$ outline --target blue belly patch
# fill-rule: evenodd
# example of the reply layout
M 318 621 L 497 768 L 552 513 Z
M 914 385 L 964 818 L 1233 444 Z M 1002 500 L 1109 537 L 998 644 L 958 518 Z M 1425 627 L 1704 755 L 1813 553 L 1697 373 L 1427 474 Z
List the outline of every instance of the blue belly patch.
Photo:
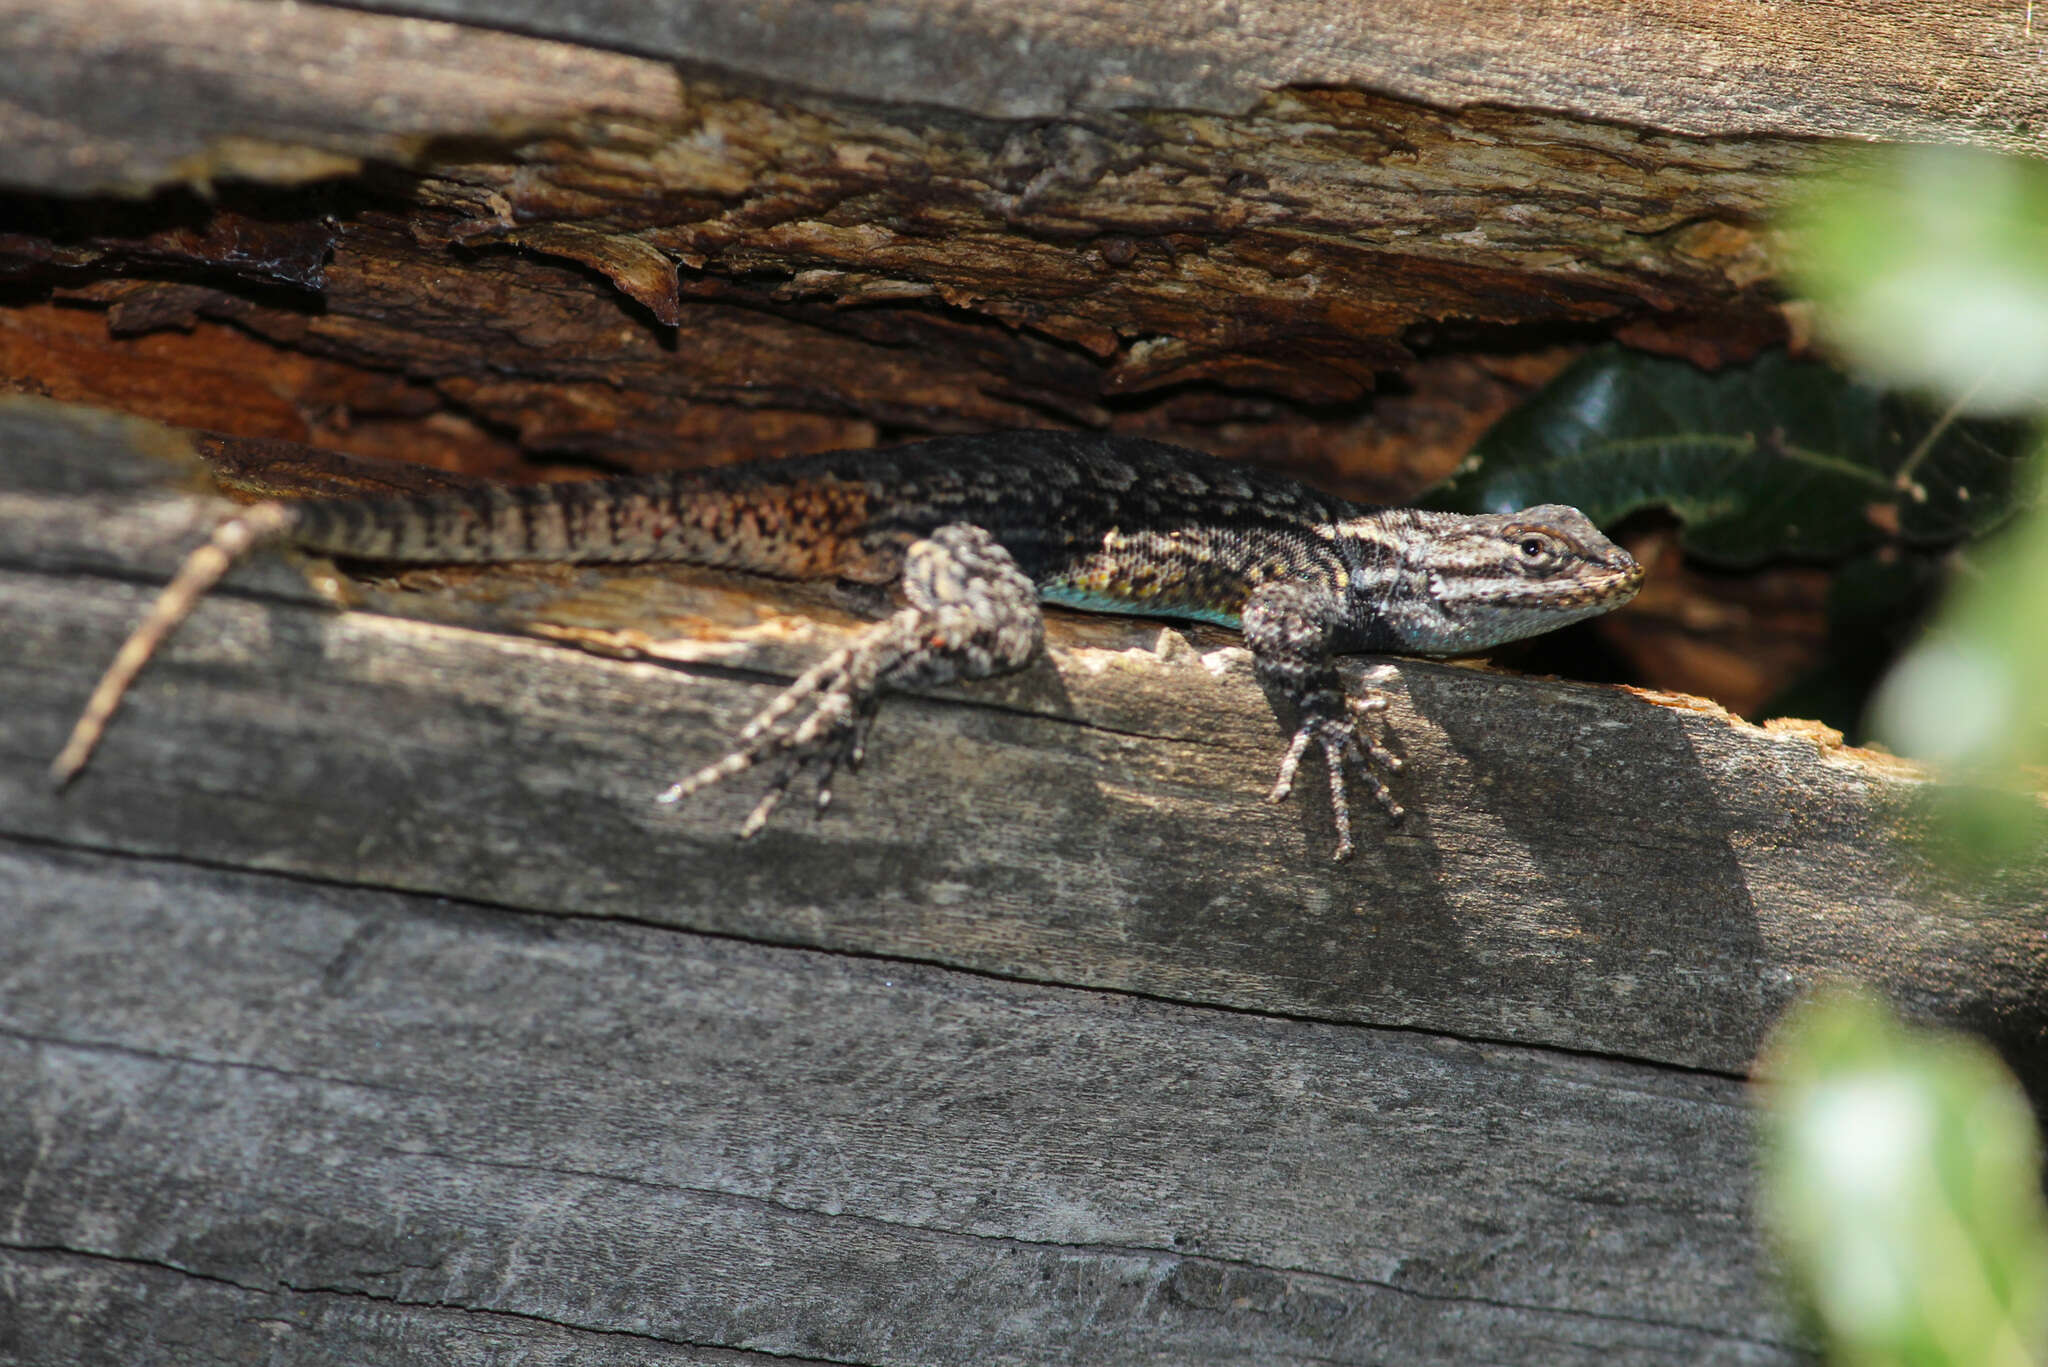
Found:
M 1216 609 L 1206 609 L 1160 603 L 1146 604 L 1060 585 L 1040 587 L 1039 594 L 1042 601 L 1093 612 L 1197 621 L 1216 624 L 1235 630 L 1241 629 L 1241 617 L 1239 613 Z

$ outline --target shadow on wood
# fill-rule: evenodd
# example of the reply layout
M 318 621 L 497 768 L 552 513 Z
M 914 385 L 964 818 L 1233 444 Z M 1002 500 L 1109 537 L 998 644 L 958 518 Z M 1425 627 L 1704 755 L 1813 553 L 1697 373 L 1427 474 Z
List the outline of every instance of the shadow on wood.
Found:
M 1911 780 L 1896 766 L 1670 700 L 1438 665 L 1362 663 L 1393 686 L 1413 821 L 1332 867 L 1327 815 L 1261 800 L 1281 741 L 1233 636 L 1104 618 L 1059 620 L 1050 664 L 998 685 L 885 703 L 870 762 L 830 813 L 734 842 L 746 790 L 669 810 L 652 796 L 727 737 L 775 683 L 852 629 L 845 613 L 717 575 L 506 571 L 346 584 L 362 602 L 435 622 L 329 610 L 279 561 L 244 570 L 152 665 L 86 776 L 59 798 L 41 774 L 98 668 L 216 504 L 166 490 L 184 443 L 146 424 L 24 400 L 0 408 L 0 688 L 9 700 L 0 804 L 0 1205 L 16 1319 L 54 1361 L 103 1360 L 195 1316 L 222 1345 L 286 1336 L 301 1361 L 361 1343 L 394 1360 L 644 1350 L 651 1360 L 899 1362 L 1796 1361 L 1747 1217 L 1751 1139 L 1740 1079 L 1762 1031 L 1797 988 L 1843 972 L 1875 979 L 1923 1015 L 1981 1025 L 2040 1057 L 2040 886 L 2017 874 L 1992 892 L 1949 885 L 1901 837 Z M 646 659 L 602 658 L 534 635 Z

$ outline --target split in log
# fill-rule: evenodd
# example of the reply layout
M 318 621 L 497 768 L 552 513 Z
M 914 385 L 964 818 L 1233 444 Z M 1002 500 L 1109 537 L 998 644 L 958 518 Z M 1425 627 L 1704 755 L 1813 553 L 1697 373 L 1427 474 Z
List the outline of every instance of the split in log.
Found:
M 1696 699 L 1409 661 L 1356 661 L 1392 697 L 1409 817 L 1333 867 L 1326 810 L 1263 801 L 1284 741 L 1232 634 L 1054 612 L 1047 658 L 1019 677 L 885 702 L 869 761 L 822 820 L 791 812 L 744 845 L 745 783 L 666 808 L 654 796 L 723 747 L 774 688 L 859 629 L 861 607 L 824 590 L 649 566 L 370 573 L 265 556 L 236 572 L 147 672 L 84 778 L 57 796 L 43 774 L 101 666 L 228 491 L 300 495 L 795 453 L 929 432 L 1049 425 L 1140 432 L 1279 467 L 1367 501 L 1407 497 L 1594 337 L 1721 364 L 1786 337 L 1768 212 L 1834 134 L 2039 151 L 2048 86 L 2019 6 L 1678 4 L 1157 5 L 426 0 L 356 6 L 238 0 L 0 0 L 0 387 L 213 430 L 203 437 L 47 401 L 0 406 L 0 1357 L 32 1364 L 180 1361 L 825 1363 L 1804 1363 L 1752 1226 L 1747 1069 L 1765 1029 L 1799 990 L 1847 974 L 1878 984 L 1919 1018 L 1978 1029 L 2048 1098 L 2048 869 L 1959 882 L 1913 842 L 1923 777 L 1811 727 L 1753 728 Z M 411 457 L 441 467 L 366 465 L 315 448 Z

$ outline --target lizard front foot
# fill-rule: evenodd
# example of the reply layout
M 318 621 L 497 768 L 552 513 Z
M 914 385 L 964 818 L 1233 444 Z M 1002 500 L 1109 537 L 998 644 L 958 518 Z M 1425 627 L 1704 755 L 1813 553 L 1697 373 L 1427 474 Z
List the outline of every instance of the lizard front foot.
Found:
M 771 817 L 797 775 L 809 769 L 817 776 L 815 807 L 821 813 L 831 801 L 831 780 L 841 766 L 857 768 L 864 756 L 867 734 L 882 692 L 890 688 L 929 687 L 961 679 L 983 678 L 1023 667 L 1040 646 L 1043 627 L 1035 585 L 985 530 L 968 524 L 950 524 L 911 544 L 905 553 L 902 588 L 909 605 L 808 670 L 744 726 L 731 752 L 665 790 L 657 800 L 670 804 L 777 757 L 780 771 L 739 830 L 742 840 L 757 833 Z
M 1382 775 L 1400 771 L 1404 762 L 1384 744 L 1387 699 L 1375 689 L 1356 699 L 1348 696 L 1332 656 L 1332 637 L 1343 620 L 1342 603 L 1328 588 L 1296 580 L 1264 584 L 1252 593 L 1242 614 L 1243 631 L 1253 653 L 1255 677 L 1283 716 L 1296 717 L 1296 727 L 1269 800 L 1279 802 L 1289 795 L 1301 759 L 1314 745 L 1326 763 L 1337 843 L 1333 858 L 1344 861 L 1355 852 L 1346 771 L 1360 772 L 1388 817 L 1397 821 L 1405 814 Z
M 1354 765 L 1391 821 L 1399 822 L 1406 813 L 1382 775 L 1400 772 L 1404 761 L 1369 731 L 1368 718 L 1384 712 L 1388 706 L 1386 698 L 1376 692 L 1347 701 L 1346 715 L 1314 714 L 1303 717 L 1280 767 L 1269 801 L 1280 802 L 1290 794 L 1300 760 L 1313 743 L 1325 760 L 1338 842 L 1332 858 L 1345 861 L 1354 853 L 1346 770 Z

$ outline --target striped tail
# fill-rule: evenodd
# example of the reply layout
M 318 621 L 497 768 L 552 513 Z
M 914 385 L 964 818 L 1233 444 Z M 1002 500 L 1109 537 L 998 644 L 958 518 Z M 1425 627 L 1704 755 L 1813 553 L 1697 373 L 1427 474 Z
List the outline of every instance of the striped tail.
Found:
M 668 561 L 733 568 L 790 578 L 808 578 L 855 572 L 872 492 L 867 480 L 777 476 L 775 465 L 523 486 L 482 485 L 464 491 L 431 495 L 311 501 L 293 505 L 293 524 L 285 539 L 308 550 L 350 558 L 397 563 L 584 563 Z
M 780 475 L 758 473 L 773 466 L 528 486 L 485 486 L 443 494 L 258 503 L 228 518 L 188 557 L 123 645 L 97 685 L 49 772 L 55 785 L 66 785 L 86 764 L 126 691 L 161 644 L 233 566 L 260 545 L 286 543 L 324 554 L 390 563 L 619 562 L 674 561 L 747 570 L 787 578 L 844 576 L 878 582 L 893 575 L 893 562 L 863 538 L 873 488 L 865 481 L 786 467 Z
M 207 542 L 191 553 L 122 646 L 96 686 L 64 746 L 49 768 L 52 781 L 61 788 L 83 768 L 130 685 L 166 637 L 192 612 L 204 594 L 256 546 L 289 539 L 301 504 L 261 503 L 221 523 Z

